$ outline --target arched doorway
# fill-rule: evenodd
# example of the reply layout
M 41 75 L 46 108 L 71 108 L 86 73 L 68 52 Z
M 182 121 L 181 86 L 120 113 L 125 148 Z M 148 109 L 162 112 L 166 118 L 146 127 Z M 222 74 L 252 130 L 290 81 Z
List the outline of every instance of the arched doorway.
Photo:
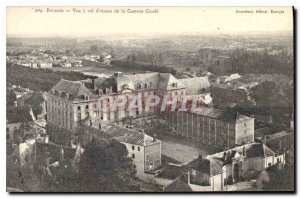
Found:
M 233 176 L 234 182 L 238 182 L 240 177 L 239 172 L 239 168 L 240 170 L 239 164 L 235 163 L 234 166 L 234 170 L 233 171 L 234 175 Z

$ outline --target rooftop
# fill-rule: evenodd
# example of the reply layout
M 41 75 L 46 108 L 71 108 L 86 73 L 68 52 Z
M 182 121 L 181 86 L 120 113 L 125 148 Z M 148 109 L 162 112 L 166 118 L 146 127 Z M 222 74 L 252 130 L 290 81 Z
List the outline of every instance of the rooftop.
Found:
M 202 89 L 206 89 L 210 87 L 210 83 L 209 82 L 208 77 L 193 77 L 195 78 L 191 78 L 179 79 L 179 83 L 180 81 L 186 88 L 186 93 L 187 95 L 198 94 Z
M 52 95 L 56 95 L 73 101 L 85 99 L 84 98 L 85 95 L 89 96 L 89 99 L 95 99 L 98 97 L 94 94 L 80 82 L 75 81 L 71 81 L 63 79 L 61 79 L 52 89 L 49 93 Z M 69 94 L 69 97 L 66 95 Z
M 195 114 L 208 117 L 213 118 L 220 120 L 236 122 L 241 122 L 250 119 L 255 119 L 253 118 L 245 115 L 239 114 L 240 113 L 234 111 L 217 109 L 209 107 L 201 107 L 199 110 L 195 111 L 190 111 Z
M 144 133 L 135 131 L 135 130 L 127 128 L 123 126 L 118 125 L 114 123 L 104 124 L 102 123 L 100 124 L 104 126 L 99 130 L 102 132 L 112 138 L 120 142 L 125 143 L 143 146 L 145 146 L 160 142 L 162 142 L 161 141 L 150 136 Z M 98 125 L 94 125 L 91 127 L 95 128 L 99 127 Z
M 209 155 L 204 159 L 200 157 L 196 159 L 187 165 L 189 167 L 210 175 L 217 175 L 221 173 L 222 172 L 222 168 L 225 164 L 232 163 L 232 159 L 235 159 L 241 157 L 252 158 L 257 157 L 261 157 L 263 158 L 275 155 L 275 153 L 269 148 L 265 145 L 260 143 L 252 143 L 241 146 L 225 151 L 221 152 L 211 155 Z M 242 154 L 245 152 L 245 155 Z

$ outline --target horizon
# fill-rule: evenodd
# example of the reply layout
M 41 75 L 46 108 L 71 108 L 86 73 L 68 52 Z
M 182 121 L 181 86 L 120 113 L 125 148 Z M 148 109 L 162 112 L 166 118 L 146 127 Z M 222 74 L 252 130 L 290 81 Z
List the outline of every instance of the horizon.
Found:
M 284 33 L 293 36 L 293 7 L 7 7 L 7 26 L 6 37 L 74 37 L 78 38 L 93 37 L 134 37 L 161 36 L 201 36 L 205 35 L 212 36 L 216 35 L 233 36 L 276 34 Z M 126 13 L 87 13 L 87 10 L 97 10 L 102 10 L 119 11 L 123 10 Z M 129 9 L 138 11 L 147 9 L 153 10 L 157 10 L 157 13 L 127 13 Z M 250 14 L 246 13 L 237 13 L 246 10 L 254 11 L 263 10 L 267 10 L 268 14 L 254 13 Z M 47 12 L 48 9 L 61 10 L 64 12 Z M 85 10 L 85 13 L 79 13 L 73 12 L 73 9 L 78 10 Z M 273 9 L 283 11 L 283 13 L 271 13 Z

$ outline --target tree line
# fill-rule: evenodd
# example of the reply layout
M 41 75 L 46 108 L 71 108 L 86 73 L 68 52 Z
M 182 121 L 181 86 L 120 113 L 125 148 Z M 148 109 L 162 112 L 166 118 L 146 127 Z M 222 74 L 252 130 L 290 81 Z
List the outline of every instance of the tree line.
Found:
M 85 75 L 81 73 L 77 72 L 69 72 L 57 71 L 53 71 L 49 69 L 35 69 L 21 66 L 9 63 L 8 62 L 6 70 L 7 74 L 7 84 L 19 85 L 22 87 L 29 88 L 30 90 L 37 91 L 48 91 L 57 83 L 62 79 L 70 80 L 72 81 L 83 80 L 89 78 L 94 78 L 91 76 Z

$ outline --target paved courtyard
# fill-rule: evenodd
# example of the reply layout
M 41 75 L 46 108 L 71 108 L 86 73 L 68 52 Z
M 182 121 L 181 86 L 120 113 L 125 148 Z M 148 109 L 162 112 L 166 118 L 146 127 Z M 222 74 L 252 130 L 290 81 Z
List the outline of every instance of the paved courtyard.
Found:
M 183 137 L 175 136 L 167 134 L 159 133 L 158 137 L 162 142 L 162 154 L 181 162 L 181 164 L 185 164 L 190 162 L 195 159 L 196 159 L 201 153 L 203 157 L 205 157 L 210 154 L 216 153 L 216 149 L 211 149 L 213 148 L 208 147 L 184 138 Z

